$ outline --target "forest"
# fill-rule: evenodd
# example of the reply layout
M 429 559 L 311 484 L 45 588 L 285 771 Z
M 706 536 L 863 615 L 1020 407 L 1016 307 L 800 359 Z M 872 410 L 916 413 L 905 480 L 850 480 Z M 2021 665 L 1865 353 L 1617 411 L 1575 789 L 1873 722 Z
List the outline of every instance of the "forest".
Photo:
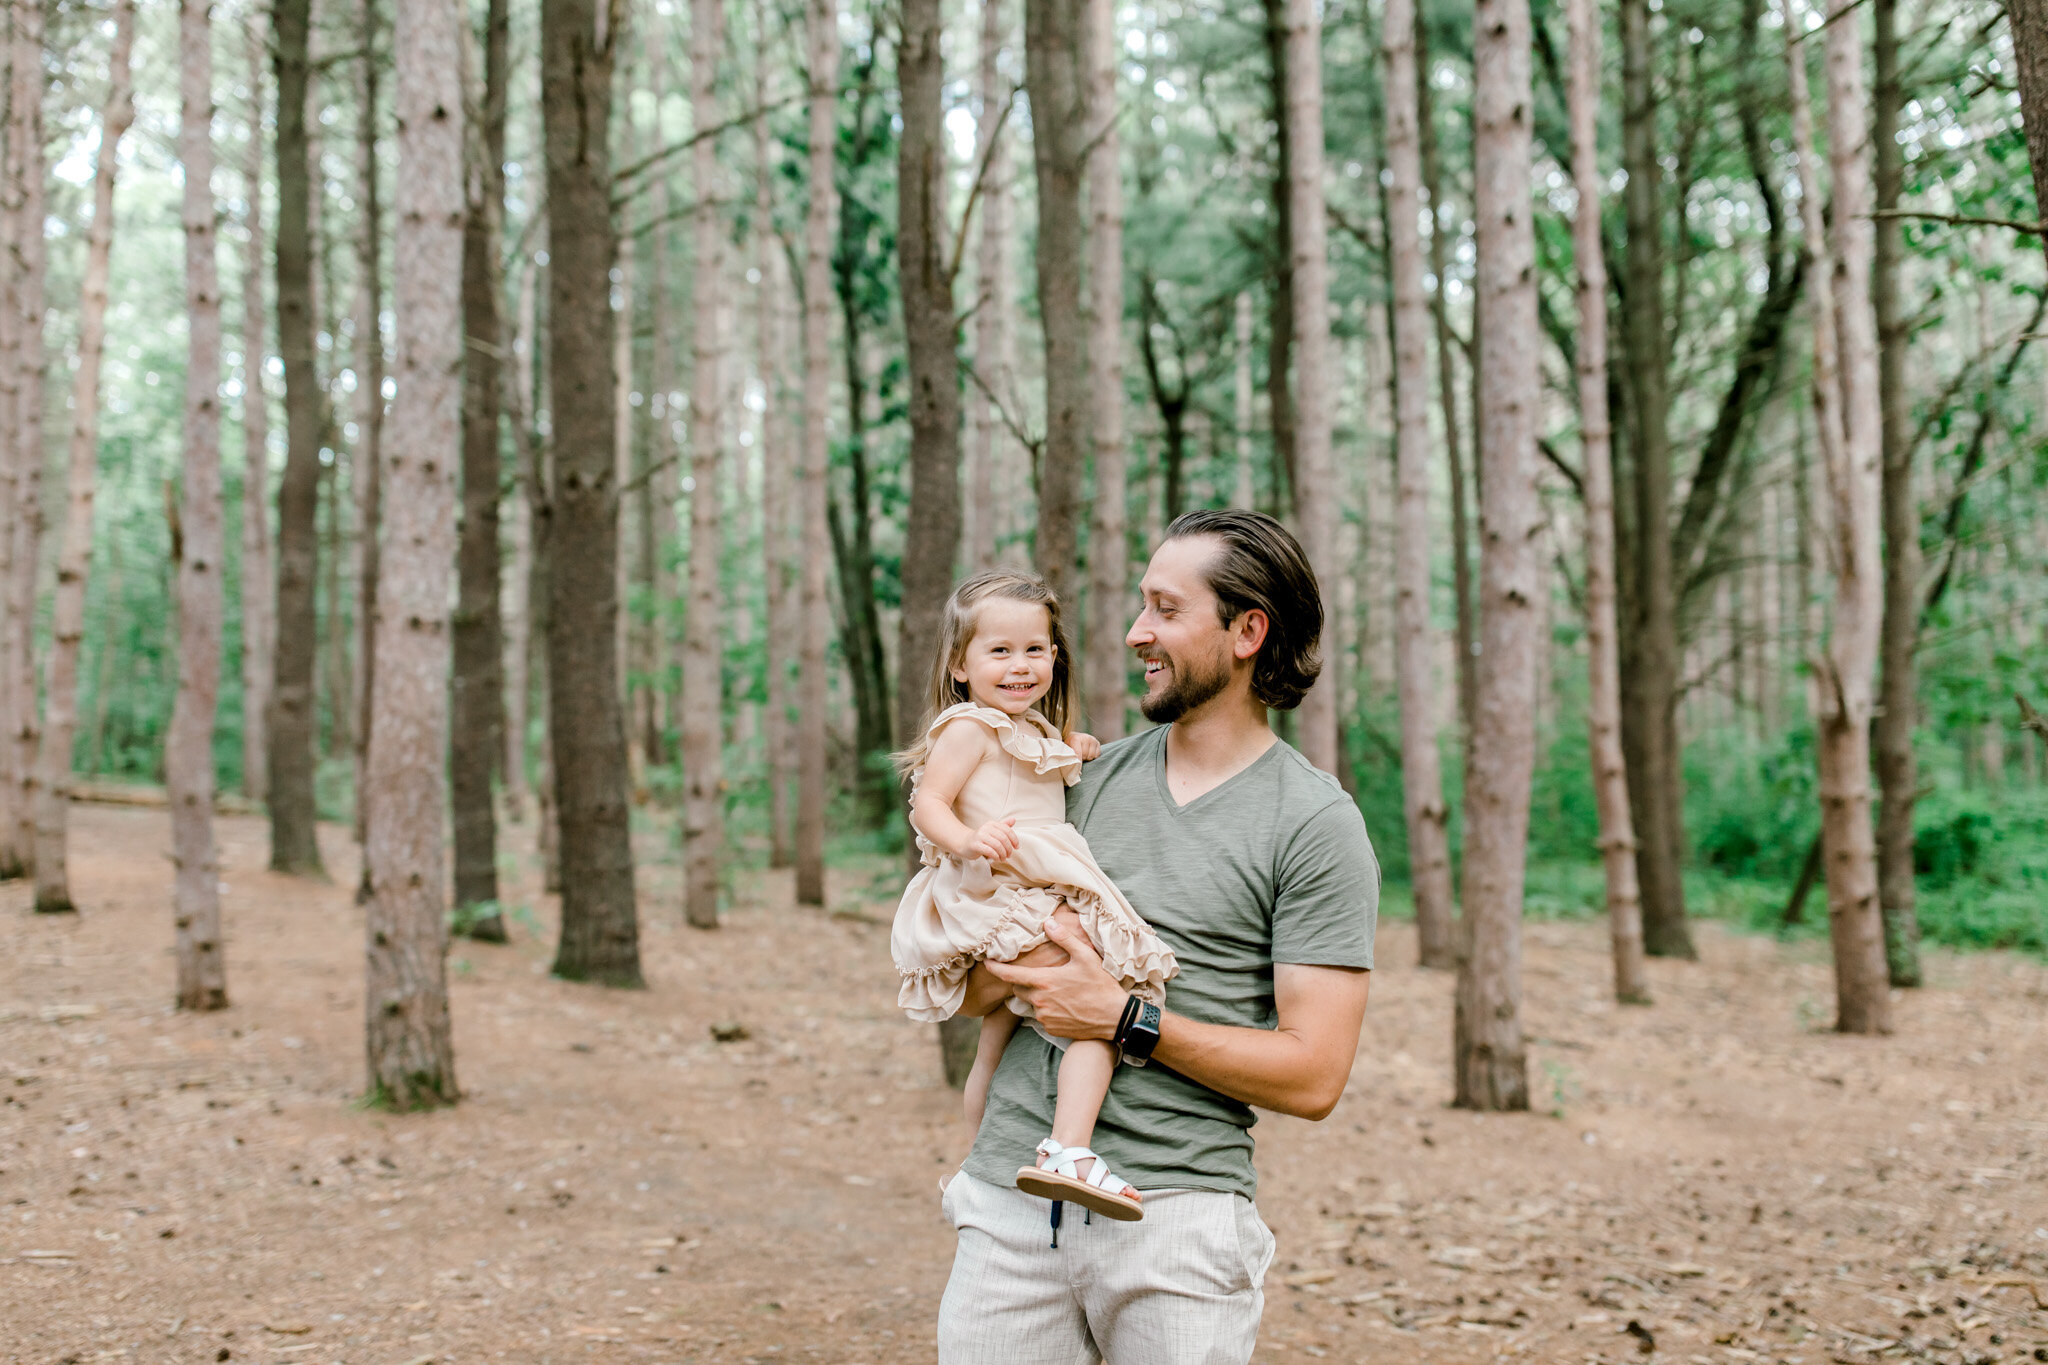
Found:
M 2033 0 L 1270 0 L 1235 6 L 1095 0 L 7 0 L 0 202 L 0 901 L 7 911 L 9 1122 L 130 1106 L 65 1047 L 181 1050 L 220 1068 L 205 1110 L 154 1070 L 145 1106 L 180 1133 L 212 1132 L 228 1089 L 349 1154 L 327 1183 L 398 1177 L 396 1141 L 505 1164 L 574 1134 L 572 1090 L 630 1129 L 645 1098 L 602 1055 L 664 1056 L 707 1095 L 855 1122 L 861 1079 L 759 1091 L 741 1072 L 865 1048 L 935 1149 L 973 1041 L 830 1006 L 881 997 L 881 944 L 911 838 L 890 753 L 919 734 L 943 602 L 962 574 L 1003 564 L 1037 571 L 1067 604 L 1086 727 L 1107 743 L 1143 726 L 1127 629 L 1147 557 L 1184 510 L 1257 507 L 1300 537 L 1327 602 L 1322 681 L 1274 727 L 1356 798 L 1385 873 L 1381 966 L 1358 1076 L 1383 1065 L 1406 1134 L 1511 1169 L 1498 1216 L 1445 1211 L 1438 1176 L 1354 1173 L 1294 1216 L 1351 1226 L 1330 1276 L 1303 1255 L 1286 1279 L 1298 1309 L 1405 1334 L 1431 1325 L 1387 1236 L 1442 1279 L 1511 1252 L 1455 1245 L 1637 1199 L 1667 1247 L 1578 1293 L 1622 1343 L 1519 1345 L 1577 1320 L 1435 1305 L 1461 1349 L 1651 1353 L 1656 1305 L 1747 1295 L 1777 1330 L 1832 1331 L 1790 1269 L 1692 1270 L 1665 1192 L 1539 1194 L 1588 1152 L 1545 1139 L 1506 1156 L 1440 1109 L 1569 1118 L 1719 1078 L 1726 1125 L 1685 1142 L 1658 1100 L 1634 1140 L 1698 1181 L 1740 1142 L 1743 1088 L 1781 1117 L 1806 1104 L 1771 1087 L 1826 1072 L 1821 1142 L 1857 1130 L 1891 1066 L 1945 1134 L 1923 1175 L 2026 1193 L 2006 1232 L 1946 1200 L 1914 1238 L 1800 1204 L 1798 1237 L 1873 1239 L 1865 1286 L 1943 1324 L 1843 1330 L 1834 1359 L 1995 1360 L 2003 1343 L 2048 1346 L 2038 1125 L 2009 1118 L 2048 1094 L 2038 1055 L 1979 1092 L 1944 1089 L 1943 1055 L 2024 1057 L 2048 976 L 2048 230 L 2048 14 Z M 836 1312 L 893 1341 L 906 1306 L 817 1248 L 809 1350 L 837 1353 Z M 689 1352 L 759 1347 L 761 1284 L 733 1270 L 728 1320 Z M 1795 1217 L 1794 1157 L 1779 1192 L 1700 1202 L 1697 1220 Z M 735 1266 L 773 1260 L 775 1228 L 728 1209 Z M 552 1116 L 515 1141 L 491 1107 L 546 1090 Z M 811 976 L 779 1034 L 768 979 L 800 962 Z M 1883 1144 L 1841 1164 L 1881 1183 L 1914 1159 Z M 664 1277 L 702 1234 L 653 1220 Z M 1337 1150 L 1298 1124 L 1282 1150 L 1303 1170 Z M 290 1026 L 274 1064 L 225 1060 Z M 851 1219 L 865 1175 L 817 1196 Z M 580 1058 L 523 1061 L 518 1031 Z M 76 1345 L 61 1312 L 22 1341 Z M 0 1263 L 86 1274 L 76 1253 Z M 38 1164 L 26 1126 L 0 1162 Z

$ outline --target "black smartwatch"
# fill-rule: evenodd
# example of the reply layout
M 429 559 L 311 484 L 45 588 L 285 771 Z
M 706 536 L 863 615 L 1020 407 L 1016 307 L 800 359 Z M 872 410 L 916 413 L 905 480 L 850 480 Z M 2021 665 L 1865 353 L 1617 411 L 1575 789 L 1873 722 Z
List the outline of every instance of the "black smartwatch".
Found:
M 1159 1040 L 1162 1011 L 1159 1005 L 1139 999 L 1134 995 L 1129 998 L 1113 1040 L 1127 1062 L 1142 1066 L 1148 1062 Z

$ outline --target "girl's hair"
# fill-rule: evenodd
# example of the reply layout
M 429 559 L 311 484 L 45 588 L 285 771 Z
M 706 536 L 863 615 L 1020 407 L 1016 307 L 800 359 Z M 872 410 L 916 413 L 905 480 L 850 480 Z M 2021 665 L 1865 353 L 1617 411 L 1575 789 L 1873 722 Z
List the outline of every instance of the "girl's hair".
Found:
M 1062 626 L 1059 600 L 1049 586 L 1035 574 L 998 570 L 977 574 L 956 587 L 944 609 L 927 698 L 927 710 L 914 743 L 891 757 L 899 773 L 908 773 L 926 761 L 932 744 L 924 730 L 938 714 L 951 706 L 971 699 L 966 685 L 953 679 L 952 671 L 961 666 L 976 633 L 983 604 L 997 598 L 1042 605 L 1048 613 L 1048 632 L 1053 651 L 1053 670 L 1049 688 L 1034 708 L 1063 736 L 1066 731 L 1072 697 L 1072 666 Z

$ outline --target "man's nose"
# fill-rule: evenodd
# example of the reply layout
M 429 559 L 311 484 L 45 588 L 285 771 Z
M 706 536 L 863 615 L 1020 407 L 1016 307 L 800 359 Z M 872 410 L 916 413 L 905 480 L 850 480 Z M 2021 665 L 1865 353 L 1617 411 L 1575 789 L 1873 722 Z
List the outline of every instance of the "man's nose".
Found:
M 1136 649 L 1152 641 L 1153 633 L 1146 624 L 1146 617 L 1141 613 L 1127 633 L 1125 640 L 1127 647 Z

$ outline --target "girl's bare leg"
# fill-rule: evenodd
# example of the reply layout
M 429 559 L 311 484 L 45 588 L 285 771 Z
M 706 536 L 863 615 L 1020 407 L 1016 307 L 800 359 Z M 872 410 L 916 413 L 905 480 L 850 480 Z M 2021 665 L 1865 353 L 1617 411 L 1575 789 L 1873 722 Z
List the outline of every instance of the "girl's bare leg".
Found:
M 1060 1063 L 1052 1138 L 1063 1147 L 1090 1147 L 1095 1124 L 1119 1060 L 1116 1046 L 1102 1039 L 1071 1040 Z M 1093 1163 L 1085 1161 L 1077 1165 L 1077 1173 L 1085 1180 Z M 1140 1199 L 1134 1190 L 1127 1197 Z
M 1017 1028 L 1019 1017 L 1007 1007 L 1006 1003 L 982 1018 L 976 1057 L 964 1087 L 963 1100 L 964 1113 L 970 1128 L 978 1132 L 993 1076 L 1008 1041 Z

